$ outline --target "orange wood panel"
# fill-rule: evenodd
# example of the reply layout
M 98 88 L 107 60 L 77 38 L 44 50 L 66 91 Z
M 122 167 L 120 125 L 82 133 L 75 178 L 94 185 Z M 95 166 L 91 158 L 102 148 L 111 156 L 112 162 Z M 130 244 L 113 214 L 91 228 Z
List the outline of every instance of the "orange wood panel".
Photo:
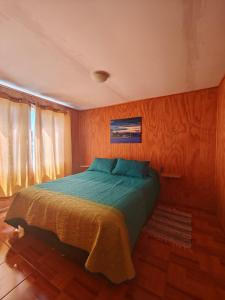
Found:
M 80 133 L 76 140 L 79 148 L 74 167 L 78 170 L 80 165 L 88 165 L 96 157 L 120 157 L 130 159 L 149 160 L 152 166 L 158 170 L 163 169 L 164 173 L 180 174 L 182 178 L 176 179 L 172 179 L 162 178 L 161 200 L 171 203 L 178 203 L 213 211 L 216 210 L 214 191 L 215 159 L 216 125 L 217 95 L 217 88 L 211 88 L 198 91 L 138 101 L 117 105 L 78 112 L 78 123 L 75 128 L 75 131 Z M 139 116 L 142 116 L 142 143 L 138 144 L 110 144 L 110 120 L 115 119 L 125 118 Z
M 216 190 L 218 202 L 218 214 L 224 229 L 225 229 L 225 76 L 219 87 L 218 94 L 218 98 L 217 121 L 217 135 L 216 158 L 216 176 L 215 180 L 216 184 Z

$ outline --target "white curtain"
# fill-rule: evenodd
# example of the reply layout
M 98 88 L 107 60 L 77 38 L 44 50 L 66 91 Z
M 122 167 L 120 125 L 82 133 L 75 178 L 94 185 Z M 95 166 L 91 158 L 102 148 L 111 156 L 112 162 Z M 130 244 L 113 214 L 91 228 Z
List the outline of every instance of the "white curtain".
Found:
M 30 150 L 30 105 L 22 103 L 17 103 L 0 98 L 0 197 L 9 196 L 16 192 L 23 187 L 25 187 L 33 183 L 33 176 L 31 163 Z
M 36 111 L 35 134 L 34 144 L 35 154 L 35 165 L 34 170 L 35 176 L 35 182 L 38 183 L 45 181 L 54 179 L 65 176 L 71 174 L 71 167 L 72 163 L 71 152 L 71 132 L 70 117 L 69 113 L 57 112 L 51 110 L 38 108 L 37 106 Z
M 33 118 L 35 115 L 35 123 L 32 125 L 31 113 L 32 109 L 30 104 L 12 102 L 12 101 L 0 98 L 0 197 L 10 196 L 18 191 L 23 187 L 44 181 L 51 180 L 71 174 L 71 167 L 72 163 L 71 154 L 71 127 L 70 114 L 66 112 L 58 112 L 47 109 L 43 109 L 37 106 L 33 107 L 34 111 Z

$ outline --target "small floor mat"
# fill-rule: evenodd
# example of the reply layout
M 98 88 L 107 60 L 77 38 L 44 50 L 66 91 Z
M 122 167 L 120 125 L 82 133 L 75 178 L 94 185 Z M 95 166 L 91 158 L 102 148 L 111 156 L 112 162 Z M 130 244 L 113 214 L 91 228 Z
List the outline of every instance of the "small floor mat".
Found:
M 191 248 L 192 244 L 192 216 L 190 213 L 182 212 L 176 209 L 165 206 L 159 205 L 161 206 L 156 207 L 150 219 L 144 228 L 144 231 L 150 235 L 160 240 L 173 243 L 178 246 L 186 248 Z

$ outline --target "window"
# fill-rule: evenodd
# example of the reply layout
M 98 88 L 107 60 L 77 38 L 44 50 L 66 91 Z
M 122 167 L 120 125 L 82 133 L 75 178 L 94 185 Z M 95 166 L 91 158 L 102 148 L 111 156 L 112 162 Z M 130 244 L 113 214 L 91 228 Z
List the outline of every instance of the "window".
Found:
M 7 99 L 0 99 L 0 191 L 0 197 L 10 196 L 19 190 L 23 187 L 44 181 L 51 180 L 71 174 L 71 141 L 70 114 L 66 112 L 55 111 L 24 103 L 13 102 Z

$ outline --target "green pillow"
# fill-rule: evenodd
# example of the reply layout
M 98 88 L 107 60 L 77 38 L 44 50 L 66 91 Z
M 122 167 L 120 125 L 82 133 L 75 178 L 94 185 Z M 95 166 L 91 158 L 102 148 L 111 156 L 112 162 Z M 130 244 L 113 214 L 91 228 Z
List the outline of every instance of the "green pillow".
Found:
M 88 171 L 98 171 L 107 173 L 111 173 L 111 172 L 114 167 L 116 163 L 116 159 L 99 158 L 95 158 L 91 165 L 88 169 Z
M 138 177 L 142 178 L 148 175 L 149 166 L 148 168 L 148 166 L 149 162 L 145 161 L 128 160 L 124 159 L 117 159 L 117 162 L 115 167 L 112 171 L 112 174 L 117 175 L 121 175 L 134 177 Z

